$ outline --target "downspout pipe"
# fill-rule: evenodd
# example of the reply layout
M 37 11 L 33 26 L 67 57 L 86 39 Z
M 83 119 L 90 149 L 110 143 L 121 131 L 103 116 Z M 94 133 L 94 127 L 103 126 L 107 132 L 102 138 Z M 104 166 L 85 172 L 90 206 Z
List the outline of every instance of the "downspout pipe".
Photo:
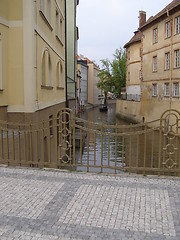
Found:
M 66 108 L 69 108 L 68 96 L 67 83 L 67 6 L 66 1 L 68 0 L 65 0 L 65 79 L 66 93 L 65 92 L 66 98 Z

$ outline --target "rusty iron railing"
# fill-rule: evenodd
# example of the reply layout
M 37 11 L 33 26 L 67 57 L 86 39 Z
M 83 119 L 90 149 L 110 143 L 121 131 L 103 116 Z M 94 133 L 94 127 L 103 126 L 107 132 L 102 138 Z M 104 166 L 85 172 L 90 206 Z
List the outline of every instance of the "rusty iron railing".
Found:
M 58 111 L 56 115 L 51 117 L 48 121 L 44 121 L 39 123 L 21 124 L 0 121 L 0 164 L 19 166 L 45 168 L 43 167 L 75 170 L 82 171 L 116 173 L 129 172 L 145 174 L 171 175 L 176 176 L 180 176 L 180 113 L 175 110 L 169 110 L 165 112 L 159 120 L 147 123 L 126 125 L 104 125 L 91 122 L 75 117 L 74 113 L 69 109 L 64 108 Z

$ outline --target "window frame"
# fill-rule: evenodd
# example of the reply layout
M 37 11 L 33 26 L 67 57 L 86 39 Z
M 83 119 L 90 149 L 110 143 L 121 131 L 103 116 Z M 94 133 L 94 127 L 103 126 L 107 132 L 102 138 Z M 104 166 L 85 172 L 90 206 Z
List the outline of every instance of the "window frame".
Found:
M 159 43 L 158 42 L 158 27 L 155 27 L 153 30 L 153 44 Z
M 179 82 L 174 82 L 173 85 L 173 97 L 179 97 Z M 177 88 L 175 87 L 178 86 Z
M 157 55 L 152 57 L 154 58 L 153 59 L 152 70 L 153 73 L 157 72 Z
M 50 115 L 49 118 L 49 131 L 50 137 L 53 137 L 54 133 L 53 132 L 53 115 Z
M 169 97 L 170 95 L 170 84 L 169 83 L 165 83 L 164 86 L 164 95 L 165 97 Z M 168 92 L 167 90 L 168 88 Z M 168 86 L 168 87 L 167 88 L 167 86 Z
M 64 77 L 63 71 L 64 73 L 63 69 L 63 66 L 61 61 L 60 59 L 57 63 L 56 70 L 56 85 L 57 89 L 64 89 L 64 80 L 63 75 Z
M 180 67 L 180 50 L 179 49 L 175 49 L 177 50 L 174 50 L 174 67 L 175 69 Z
M 43 53 L 42 60 L 42 72 L 41 87 L 44 88 L 53 89 L 51 78 L 51 67 L 52 69 L 51 63 L 51 59 L 49 49 L 46 48 Z
M 42 18 L 51 31 L 53 31 L 53 28 L 51 24 L 51 1 L 49 0 L 41 0 L 40 3 L 40 9 L 39 11 Z
M 166 22 L 165 25 L 165 38 L 167 38 L 171 37 L 171 21 L 170 20 Z
M 157 83 L 153 83 L 152 86 L 152 95 L 153 97 L 157 97 L 157 91 L 158 91 L 157 87 Z
M 170 52 L 166 52 L 165 55 L 165 70 L 170 70 Z
M 180 15 L 176 17 L 175 16 L 174 23 L 175 31 L 175 35 L 180 34 Z

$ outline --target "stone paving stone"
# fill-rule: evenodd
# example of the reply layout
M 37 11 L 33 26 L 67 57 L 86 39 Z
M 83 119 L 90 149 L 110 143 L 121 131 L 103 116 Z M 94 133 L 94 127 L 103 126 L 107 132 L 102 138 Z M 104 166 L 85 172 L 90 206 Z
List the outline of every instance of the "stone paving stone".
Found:
M 105 175 L 81 173 L 73 173 L 49 170 L 42 170 L 22 168 L 12 168 L 0 167 L 0 239 L 47 240 L 65 240 L 72 239 L 76 240 L 95 239 L 119 239 L 127 240 L 136 239 L 141 240 L 162 239 L 175 240 L 180 239 L 180 179 L 171 177 L 161 177 L 151 176 L 145 177 L 138 175 Z

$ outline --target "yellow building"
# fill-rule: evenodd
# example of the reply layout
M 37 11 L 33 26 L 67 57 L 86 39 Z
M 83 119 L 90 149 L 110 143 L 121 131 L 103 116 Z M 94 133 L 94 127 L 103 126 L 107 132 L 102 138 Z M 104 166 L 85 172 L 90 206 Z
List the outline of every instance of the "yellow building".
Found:
M 163 112 L 168 109 L 173 109 L 180 110 L 179 90 L 180 80 L 180 0 L 174 0 L 160 12 L 156 16 L 152 17 L 142 26 L 141 31 L 143 35 L 142 40 L 143 53 L 142 64 L 143 71 L 142 76 L 142 97 L 141 112 L 146 120 L 152 120 L 160 117 Z
M 100 70 L 98 66 L 94 63 L 88 59 L 86 58 L 87 59 L 88 71 L 88 103 L 94 105 L 92 106 L 96 106 L 99 105 L 99 101 L 98 97 L 101 91 L 97 88 L 97 84 L 99 80 L 98 73 L 99 75 Z
M 0 119 L 23 122 L 31 120 L 34 121 L 51 118 L 56 111 L 65 105 L 66 98 L 65 89 L 65 8 L 64 1 L 58 0 L 39 0 L 35 1 L 31 0 L 1 0 L 0 3 Z
M 126 73 L 127 71 L 126 78 L 126 86 L 127 100 L 141 101 L 140 100 L 141 96 L 141 80 L 142 76 L 141 71 L 142 73 L 142 66 L 141 62 L 142 58 L 142 45 L 141 41 L 142 35 L 141 31 L 138 29 L 139 30 L 134 32 L 134 35 L 130 41 L 126 44 L 125 45 L 127 55 L 126 68 Z M 139 14 L 139 29 L 146 21 L 146 14 L 144 11 L 140 11 Z
M 117 113 L 126 117 L 139 121 L 151 121 L 160 118 L 163 112 L 168 109 L 173 109 L 180 110 L 179 88 L 180 82 L 180 6 L 180 0 L 174 0 L 155 16 L 146 21 L 145 18 L 140 16 L 140 21 L 143 21 L 135 35 L 125 46 L 127 50 L 127 97 L 130 92 L 134 98 L 126 99 L 134 101 L 123 101 L 119 100 L 117 103 Z M 135 86 L 140 86 L 140 103 L 133 95 L 135 90 Z

